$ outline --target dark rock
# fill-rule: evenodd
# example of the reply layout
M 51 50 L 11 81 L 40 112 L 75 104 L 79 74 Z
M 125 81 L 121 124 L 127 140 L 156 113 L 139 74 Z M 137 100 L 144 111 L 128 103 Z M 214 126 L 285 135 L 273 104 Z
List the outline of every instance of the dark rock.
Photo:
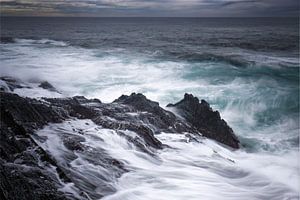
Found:
M 162 144 L 159 140 L 155 138 L 153 133 L 150 128 L 149 128 L 145 126 L 141 125 L 139 126 L 133 126 L 129 127 L 129 130 L 131 130 L 137 133 L 140 137 L 144 139 L 144 140 L 148 145 L 158 149 L 162 149 Z
M 152 147 L 156 149 L 162 149 L 162 144 L 159 140 L 155 138 L 153 131 L 148 127 L 140 123 L 133 123 L 122 121 L 115 121 L 107 120 L 104 118 L 97 118 L 93 120 L 96 124 L 100 125 L 104 128 L 112 129 L 117 130 L 129 130 L 134 132 L 140 136 L 143 140 L 143 144 L 145 144 L 149 147 Z M 131 140 L 131 142 L 132 142 L 144 152 L 148 152 L 149 151 L 142 146 L 139 142 L 135 140 L 136 141 Z
M 122 95 L 121 97 L 114 101 L 114 103 L 117 103 L 131 106 L 138 111 L 146 112 L 139 115 L 142 120 L 147 124 L 151 124 L 153 129 L 157 129 L 157 131 L 162 132 L 160 131 L 179 132 L 189 131 L 193 130 L 189 127 L 185 125 L 178 119 L 176 117 L 172 112 L 167 111 L 160 107 L 158 102 L 155 102 L 148 99 L 142 94 L 138 93 L 139 94 L 133 93 L 129 96 L 125 95 Z
M 133 93 L 129 96 L 125 95 L 123 95 L 113 102 L 115 103 L 119 103 L 132 106 L 139 111 L 144 111 L 155 114 L 159 115 L 162 119 L 162 120 L 168 124 L 170 124 L 173 122 L 169 121 L 175 118 L 174 114 L 166 111 L 160 107 L 158 102 L 155 102 L 148 99 L 142 94 L 138 93 L 139 94 Z
M 185 94 L 184 99 L 179 102 L 175 104 L 170 104 L 166 107 L 175 107 L 182 116 L 190 123 L 197 128 L 199 132 L 203 134 L 203 136 L 213 139 L 223 144 L 225 144 L 233 148 L 239 148 L 239 140 L 235 135 L 233 131 L 221 117 L 218 111 L 213 111 L 209 104 L 205 100 L 201 100 L 201 103 L 199 103 L 199 99 L 190 94 Z
M 82 151 L 84 150 L 84 146 L 80 143 L 85 141 L 84 137 L 82 137 L 71 135 L 73 136 L 65 137 L 63 139 L 63 143 L 69 150 L 76 151 Z
M 83 97 L 82 97 L 74 96 L 76 97 L 68 98 L 44 98 L 42 99 L 50 103 L 50 106 L 52 106 L 52 109 L 56 110 L 59 112 L 64 114 L 65 118 L 71 117 L 75 117 L 81 119 L 91 119 L 95 117 L 99 114 L 94 108 L 100 104 L 101 102 L 98 100 L 89 100 Z
M 139 93 L 133 93 L 129 96 L 125 95 L 123 95 L 113 102 L 116 103 L 120 103 L 128 105 L 130 105 L 141 111 L 155 112 L 160 109 L 159 104 L 158 102 L 155 102 L 147 99 L 143 94 Z
M 40 83 L 38 87 L 40 87 L 47 90 L 54 92 L 58 92 L 56 88 L 48 82 L 47 81 L 43 81 L 45 82 Z
M 30 87 L 25 85 L 25 84 L 22 83 L 22 81 L 8 76 L 2 76 L 4 77 L 0 77 L 0 80 L 4 81 L 6 84 L 8 88 L 4 88 L 3 86 L 0 86 L 0 90 L 6 92 L 10 91 L 14 91 L 15 89 L 22 88 L 30 88 Z
M 74 96 L 73 99 L 75 99 L 79 104 L 89 106 L 93 106 L 98 105 L 102 103 L 99 99 L 87 99 L 83 96 Z
M 23 127 L 28 128 L 28 130 L 35 128 L 40 128 L 50 122 L 56 123 L 61 122 L 64 118 L 61 113 L 57 112 L 47 105 L 40 101 L 34 99 L 26 98 L 22 98 L 15 94 L 10 93 L 6 93 L 0 92 L 1 102 L 1 111 L 5 112 L 9 115 L 11 115 L 11 118 L 18 124 Z
M 168 106 L 176 108 L 185 120 L 160 107 L 158 103 L 147 99 L 144 95 L 134 93 L 129 96 L 123 95 L 112 103 L 106 104 L 97 99 L 88 99 L 82 96 L 77 96 L 70 98 L 44 98 L 40 100 L 24 98 L 12 93 L 0 92 L 1 129 L 0 142 L 0 199 L 55 199 L 76 199 L 75 195 L 64 193 L 59 191 L 63 184 L 72 182 L 81 199 L 99 199 L 108 194 L 115 192 L 115 188 L 111 184 L 117 178 L 128 171 L 120 160 L 115 159 L 100 147 L 92 147 L 85 143 L 86 130 L 81 127 L 72 127 L 67 130 L 56 128 L 53 133 L 63 145 L 63 153 L 59 159 L 39 146 L 48 138 L 38 136 L 35 132 L 50 123 L 60 123 L 69 119 L 88 119 L 104 128 L 111 129 L 120 136 L 124 138 L 139 150 L 155 157 L 155 151 L 166 147 L 154 135 L 163 132 L 185 134 L 189 141 L 198 142 L 201 138 L 199 131 L 205 136 L 234 148 L 238 148 L 238 141 L 232 130 L 220 116 L 218 112 L 212 110 L 208 103 L 203 100 L 199 104 L 199 100 L 191 95 L 186 94 L 184 99 L 177 104 Z M 99 174 L 98 177 L 90 176 L 91 170 L 84 176 L 73 169 L 70 163 L 79 157 L 87 162 L 106 170 L 104 174 Z M 11 83 L 11 88 L 16 88 L 14 79 L 5 78 L 6 83 Z M 42 87 L 48 89 L 52 87 L 45 83 Z M 95 137 L 96 142 L 103 142 L 101 138 Z M 135 133 L 127 135 L 129 130 Z
M 68 118 L 90 119 L 94 120 L 101 115 L 105 106 L 107 111 L 112 115 L 115 113 L 108 111 L 115 108 L 112 106 L 102 104 L 99 100 L 95 99 L 90 100 L 80 96 L 69 98 L 44 98 L 43 101 L 27 98 L 23 98 L 11 93 L 1 92 L 1 126 L 0 157 L 6 164 L 19 164 L 39 168 L 39 157 L 48 165 L 52 165 L 56 167 L 56 172 L 61 180 L 67 182 L 72 181 L 78 189 L 83 191 L 83 193 L 94 199 L 98 199 L 102 197 L 99 191 L 105 194 L 114 192 L 114 188 L 110 184 L 111 180 L 107 180 L 102 176 L 103 183 L 99 181 L 96 187 L 88 177 L 83 177 L 75 171 L 69 169 L 69 163 L 78 157 L 74 152 L 81 153 L 84 158 L 90 162 L 100 166 L 110 172 L 112 178 L 120 175 L 126 171 L 122 163 L 110 157 L 104 150 L 99 149 L 91 149 L 82 144 L 84 138 L 61 132 L 60 135 L 64 145 L 68 151 L 64 154 L 65 162 L 56 162 L 56 158 L 41 149 L 33 154 L 26 151 L 29 148 L 34 149 L 39 147 L 31 138 L 34 132 L 49 123 L 59 123 Z M 130 141 L 141 148 L 143 143 L 145 150 L 149 147 L 154 148 L 160 148 L 161 143 L 154 137 L 152 131 L 138 124 L 133 123 L 125 129 L 136 130 L 138 135 L 146 142 Z M 11 197 L 18 191 L 12 190 L 12 194 L 7 191 L 11 182 L 4 185 L 3 193 L 9 193 L 7 197 Z M 39 176 L 34 174 L 39 171 L 34 171 L 31 177 L 24 178 L 24 181 L 38 181 L 34 178 Z M 129 110 L 125 109 L 121 106 L 117 108 L 120 112 Z M 52 188 L 62 187 L 58 184 L 53 184 Z M 32 187 L 26 189 L 33 194 Z M 18 171 L 19 174 L 25 174 L 18 169 L 13 169 Z M 6 173 L 11 173 L 8 171 L 2 176 L 9 177 Z M 103 184 L 103 188 L 98 188 L 99 184 Z M 40 193 L 48 194 L 46 190 Z M 52 184 L 55 180 L 48 181 Z M 21 194 L 25 191 L 18 190 Z M 84 130 L 80 132 L 84 136 Z M 42 143 L 44 138 L 40 138 Z M 59 179 L 55 181 L 59 184 Z M 16 187 L 21 187 L 16 183 Z M 40 186 L 44 188 L 45 184 Z M 43 168 L 39 170 L 47 170 Z M 54 196 L 53 199 L 58 199 Z M 39 140 L 36 136 L 34 137 Z
M 31 109 L 30 103 L 14 94 L 6 93 L 4 96 L 1 92 L 1 104 L 0 109 L 1 113 L 0 152 L 0 198 L 6 200 L 24 200 L 31 199 L 35 200 L 44 199 L 52 199 L 56 200 L 71 199 L 78 199 L 72 196 L 70 196 L 58 191 L 57 189 L 63 187 L 60 180 L 56 177 L 56 172 L 60 178 L 67 175 L 58 168 L 52 172 L 49 168 L 49 166 L 56 166 L 56 162 L 49 157 L 31 138 L 29 134 L 33 131 L 32 127 L 40 127 L 48 122 L 45 120 L 51 120 L 51 115 L 49 118 L 38 115 L 34 117 L 40 109 L 39 108 L 32 110 Z M 29 112 L 27 117 L 25 112 Z M 41 107 L 37 103 L 37 107 Z
M 56 200 L 66 200 L 77 199 L 73 197 L 65 195 L 63 192 L 56 191 L 59 184 L 57 180 L 53 179 L 49 176 L 49 172 L 41 169 L 37 167 L 36 168 L 32 167 L 31 168 L 25 167 L 21 165 L 13 165 L 8 163 L 4 163 L 1 159 L 0 161 L 0 195 L 1 199 L 6 200 L 27 200 L 29 199 L 34 200 L 38 200 L 42 199 L 49 200 L 51 199 Z
M 4 195 L 3 199 L 78 199 L 71 195 L 64 193 L 58 191 L 58 188 L 62 188 L 61 182 L 68 182 L 73 181 L 73 177 L 68 168 L 56 162 L 55 158 L 40 148 L 32 138 L 32 134 L 38 129 L 49 123 L 59 123 L 70 117 L 69 113 L 78 111 L 80 116 L 87 115 L 84 109 L 76 109 L 76 106 L 80 106 L 75 99 L 70 98 L 69 101 L 75 104 L 64 105 L 57 102 L 57 106 L 33 99 L 20 97 L 13 93 L 0 92 L 0 98 L 1 102 L 0 106 L 1 116 L 0 155 L 1 166 L 0 171 L 0 193 Z M 82 138 L 78 137 L 65 137 L 63 141 L 65 146 L 72 151 L 83 151 L 84 149 L 81 144 Z M 28 168 L 33 169 L 27 176 L 28 170 L 24 172 L 23 168 L 17 167 L 20 165 L 25 166 L 24 170 Z M 55 170 L 51 173 L 49 166 L 53 166 Z M 11 176 L 14 170 L 17 176 Z M 69 106 L 71 110 L 63 110 Z M 73 154 L 73 159 L 77 157 Z M 80 189 L 80 185 L 76 185 Z M 98 195 L 97 198 L 102 197 Z M 79 199 L 85 199 L 84 197 Z

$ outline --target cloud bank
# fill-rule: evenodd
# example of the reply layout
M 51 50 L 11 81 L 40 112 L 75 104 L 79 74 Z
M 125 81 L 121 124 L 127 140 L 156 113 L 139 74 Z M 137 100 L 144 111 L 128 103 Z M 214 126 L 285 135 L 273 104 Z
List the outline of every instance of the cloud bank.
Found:
M 1 5 L 0 10 L 2 16 L 63 16 L 108 17 L 136 17 L 140 16 L 147 17 L 223 17 L 250 17 L 273 16 L 298 16 L 299 10 L 299 0 L 46 0 L 0 0 Z

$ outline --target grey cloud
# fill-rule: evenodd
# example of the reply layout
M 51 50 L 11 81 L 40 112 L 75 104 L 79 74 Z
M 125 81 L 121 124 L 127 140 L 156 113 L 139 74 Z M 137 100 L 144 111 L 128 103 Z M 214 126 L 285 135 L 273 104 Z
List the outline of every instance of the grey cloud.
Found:
M 228 17 L 255 16 L 297 16 L 299 9 L 299 0 L 233 0 L 54 0 L 50 1 L 42 0 L 0 0 L 1 6 L 1 14 L 8 15 L 35 15 L 35 10 L 37 10 L 41 13 L 45 12 L 45 15 L 61 15 L 76 16 L 80 13 L 80 16 L 158 16 L 209 17 L 219 17 L 223 16 Z

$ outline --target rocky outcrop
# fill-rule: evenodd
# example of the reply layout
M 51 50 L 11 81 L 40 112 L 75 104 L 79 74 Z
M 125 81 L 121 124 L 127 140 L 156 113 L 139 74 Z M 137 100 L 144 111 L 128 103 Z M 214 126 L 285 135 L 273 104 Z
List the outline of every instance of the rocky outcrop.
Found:
M 2 76 L 4 77 L 0 77 L 0 91 L 6 91 L 4 92 L 14 91 L 15 89 L 26 88 L 30 88 L 30 87 L 22 83 L 22 81 L 16 79 L 8 76 Z
M 102 198 L 101 192 L 93 193 L 85 188 L 96 188 L 86 180 L 84 184 L 75 184 L 74 189 L 80 196 L 72 195 L 72 193 L 65 193 L 60 190 L 67 184 L 76 183 L 76 181 L 84 179 L 84 177 L 80 177 L 75 173 L 64 163 L 58 162 L 49 152 L 45 152 L 36 142 L 32 137 L 35 131 L 50 123 L 60 123 L 67 119 L 72 117 L 85 118 L 95 116 L 96 111 L 94 111 L 88 106 L 81 106 L 80 102 L 95 104 L 95 100 L 90 100 L 80 97 L 76 97 L 64 99 L 49 99 L 49 102 L 45 99 L 41 101 L 28 98 L 23 98 L 11 93 L 0 92 L 1 102 L 1 119 L 0 162 L 1 166 L 0 171 L 0 189 L 1 199 L 7 200 L 16 199 L 20 200 L 35 199 L 97 199 Z M 69 155 L 69 162 L 77 158 L 75 152 L 82 152 L 86 151 L 90 157 L 97 159 L 97 164 L 111 171 L 114 176 L 119 176 L 126 171 L 123 167 L 123 165 L 99 149 L 95 152 L 91 152 L 91 150 L 81 146 L 82 139 L 77 137 L 68 137 L 63 140 L 65 147 L 70 150 Z M 104 187 L 105 192 L 113 192 L 114 188 Z M 107 184 L 105 179 L 103 179 L 103 185 Z
M 61 180 L 68 182 L 67 176 L 64 173 L 60 168 L 56 168 L 55 173 L 50 170 L 52 168 L 57 167 L 56 162 L 34 142 L 30 136 L 34 129 L 41 127 L 49 122 L 57 122 L 61 121 L 61 117 L 42 104 L 34 100 L 20 98 L 16 95 L 8 93 L 0 93 L 1 101 L 1 105 L 0 109 L 1 113 L 0 156 L 0 198 L 4 200 L 9 200 L 13 199 L 24 200 L 31 199 L 35 200 L 44 199 L 57 199 L 61 200 L 66 199 L 76 199 L 75 197 L 69 196 L 64 193 L 57 190 L 58 188 L 62 187 Z
M 138 93 L 139 94 L 133 93 L 129 96 L 123 95 L 113 102 L 119 104 L 126 105 L 134 111 L 139 113 L 139 118 L 141 118 L 143 122 L 150 125 L 152 130 L 154 130 L 157 134 L 163 131 L 166 132 L 182 133 L 183 132 L 197 132 L 195 129 L 176 117 L 172 112 L 167 111 L 160 107 L 158 102 L 155 102 L 148 99 L 142 94 Z M 123 119 L 126 120 L 126 118 Z
M 32 89 L 32 87 L 18 79 L 8 76 L 4 76 L 0 77 L 0 91 L 9 92 L 14 92 L 15 89 L 21 89 L 23 88 Z M 49 91 L 52 92 L 60 93 L 61 94 L 53 85 L 46 81 L 43 81 L 39 83 L 38 87 Z
M 235 135 L 231 127 L 229 127 L 227 123 L 220 116 L 219 111 L 213 111 L 209 104 L 204 100 L 199 101 L 199 99 L 190 94 L 185 94 L 184 99 L 175 104 L 170 104 L 166 107 L 171 107 L 176 108 L 180 115 L 182 116 L 200 132 L 204 136 L 215 140 L 221 143 L 229 146 L 233 148 L 239 148 L 239 140 Z
M 46 81 L 44 81 L 40 83 L 38 87 L 48 90 L 54 92 L 58 92 L 56 88 L 48 82 Z
M 92 149 L 85 145 L 84 130 L 79 129 L 73 130 L 77 134 L 71 134 L 63 131 L 57 130 L 64 146 L 65 160 L 61 161 L 41 147 L 39 142 L 43 142 L 44 138 L 37 136 L 35 132 L 50 123 L 62 123 L 69 119 L 88 119 L 100 127 L 114 130 L 117 134 L 126 139 L 139 150 L 155 156 L 154 151 L 167 147 L 154 136 L 160 132 L 181 133 L 187 133 L 191 139 L 203 136 L 209 137 L 234 148 L 238 148 L 238 141 L 232 130 L 220 116 L 218 112 L 212 110 L 207 102 L 203 101 L 199 102 L 198 98 L 186 94 L 183 100 L 173 105 L 168 105 L 177 109 L 184 119 L 178 117 L 174 114 L 161 108 L 158 103 L 147 99 L 144 95 L 134 93 L 129 96 L 123 95 L 112 103 L 103 103 L 97 99 L 87 99 L 81 95 L 70 98 L 44 98 L 39 100 L 21 97 L 15 94 L 7 92 L 0 92 L 1 101 L 0 108 L 1 112 L 0 159 L 0 198 L 5 200 L 24 199 L 98 199 L 106 194 L 113 193 L 114 189 L 110 184 L 124 173 L 128 171 L 122 162 L 112 157 L 102 148 Z M 111 176 L 110 180 L 104 177 L 98 177 L 97 186 L 89 178 L 80 175 L 69 165 L 80 155 L 94 165 L 100 166 Z M 74 193 L 66 193 L 59 189 L 72 182 Z M 133 131 L 137 136 L 130 137 L 126 135 L 126 131 Z

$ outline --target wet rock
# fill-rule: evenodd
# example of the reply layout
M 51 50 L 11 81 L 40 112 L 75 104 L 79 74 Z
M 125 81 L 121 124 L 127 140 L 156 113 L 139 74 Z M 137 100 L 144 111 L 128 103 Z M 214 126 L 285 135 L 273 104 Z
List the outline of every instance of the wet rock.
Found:
M 1 99 L 1 111 L 5 113 L 5 117 L 7 115 L 21 127 L 27 128 L 29 130 L 40 128 L 48 123 L 53 122 L 57 123 L 62 121 L 65 118 L 59 113 L 54 110 L 49 106 L 42 102 L 38 100 L 27 98 L 22 98 L 15 94 L 11 93 L 6 93 L 2 92 L 0 93 Z
M 63 187 L 61 177 L 66 176 L 59 168 L 57 168 L 56 162 L 49 157 L 35 142 L 30 135 L 33 131 L 33 127 L 42 127 L 42 125 L 52 118 L 42 117 L 36 113 L 41 110 L 39 108 L 32 110 L 31 109 L 30 103 L 14 94 L 6 93 L 4 96 L 1 92 L 1 104 L 0 109 L 1 113 L 0 152 L 0 199 L 9 200 L 24 200 L 31 199 L 35 200 L 44 199 L 52 199 L 56 200 L 71 199 L 78 199 L 70 195 L 70 196 L 58 191 L 58 188 Z M 52 165 L 54 170 L 49 170 Z M 29 112 L 27 117 L 25 112 Z M 38 103 L 32 100 L 31 103 L 33 102 Z M 34 114 L 38 116 L 33 117 Z
M 24 88 L 30 88 L 30 87 L 26 85 L 20 80 L 16 79 L 12 77 L 6 76 L 2 76 L 4 77 L 0 77 L 0 91 L 8 92 L 9 91 L 14 91 L 15 89 Z
M 98 112 L 94 109 L 96 105 L 100 104 L 102 102 L 92 99 L 94 100 L 89 100 L 83 97 L 81 97 L 75 96 L 77 97 L 67 98 L 44 98 L 42 99 L 48 102 L 49 102 L 50 106 L 58 112 L 63 113 L 65 118 L 74 117 L 81 119 L 91 119 L 97 116 Z
M 125 95 L 122 95 L 121 97 L 114 101 L 114 103 L 117 103 L 132 106 L 135 110 L 140 111 L 144 111 L 144 113 L 141 113 L 139 116 L 141 120 L 148 124 L 151 124 L 153 129 L 158 132 L 164 131 L 173 132 L 188 132 L 193 130 L 193 129 L 183 123 L 172 113 L 168 111 L 167 111 L 160 107 L 158 102 L 155 102 L 148 99 L 142 94 L 138 93 L 139 94 L 133 93 L 129 96 Z
M 153 131 L 148 127 L 139 122 L 140 121 L 129 123 L 131 122 L 112 120 L 108 118 L 102 117 L 101 118 L 97 118 L 93 120 L 96 124 L 100 125 L 104 128 L 106 128 L 116 130 L 129 130 L 134 132 L 142 138 L 143 140 L 144 145 L 157 149 L 162 149 L 162 144 L 159 140 L 155 138 Z M 130 141 L 132 142 L 137 146 L 142 148 L 139 149 L 147 153 L 147 148 L 146 150 L 144 146 L 143 148 L 137 141 Z
M 46 81 L 42 81 L 44 82 L 40 83 L 38 87 L 48 90 L 54 92 L 58 92 L 59 93 L 55 87 L 48 82 Z
M 47 170 L 44 170 L 37 167 L 28 167 L 20 165 L 13 165 L 8 163 L 4 163 L 1 159 L 0 162 L 0 195 L 1 199 L 6 200 L 27 200 L 29 199 L 34 200 L 38 200 L 42 199 L 49 200 L 51 199 L 56 200 L 74 200 L 78 198 L 67 195 L 62 192 L 57 191 L 57 187 L 60 187 L 59 182 L 51 177 L 51 176 Z
M 61 133 L 63 140 L 63 144 L 68 151 L 64 162 L 56 161 L 49 152 L 45 152 L 32 138 L 34 138 L 34 133 L 48 123 L 60 123 L 69 118 L 90 119 L 94 118 L 100 114 L 97 107 L 102 103 L 98 100 L 89 100 L 83 97 L 79 97 L 56 99 L 44 99 L 41 101 L 34 99 L 24 98 L 12 93 L 0 92 L 1 100 L 0 108 L 1 114 L 0 156 L 1 166 L 14 166 L 9 168 L 1 168 L 0 175 L 0 194 L 4 195 L 2 199 L 23 199 L 17 197 L 24 194 L 24 199 L 77 199 L 75 195 L 59 192 L 58 189 L 63 187 L 62 182 L 66 183 L 73 182 L 78 194 L 84 195 L 79 199 L 86 199 L 87 195 L 93 199 L 98 199 L 102 197 L 104 193 L 114 193 L 114 188 L 110 186 L 110 182 L 103 177 L 103 188 L 96 188 L 90 181 L 88 177 L 77 176 L 69 167 L 69 163 L 77 158 L 75 152 L 85 154 L 86 158 L 93 161 L 111 173 L 112 177 L 121 175 L 126 171 L 121 162 L 117 161 L 104 152 L 104 150 L 96 149 L 92 151 L 83 145 L 84 139 L 80 136 L 73 136 Z M 28 175 L 17 165 L 21 165 L 34 170 Z M 10 176 L 15 171 L 18 176 Z M 40 190 L 36 189 L 38 184 Z M 40 142 L 43 142 L 43 137 Z
M 44 98 L 40 100 L 21 97 L 15 94 L 6 92 L 0 92 L 1 129 L 0 142 L 0 199 L 17 199 L 17 194 L 23 196 L 19 199 L 76 199 L 75 195 L 63 193 L 58 190 L 63 184 L 72 182 L 81 199 L 91 198 L 97 200 L 105 194 L 109 194 L 115 191 L 110 183 L 127 171 L 123 163 L 112 157 L 102 147 L 92 148 L 86 145 L 84 141 L 85 130 L 79 129 L 75 135 L 60 129 L 55 130 L 64 147 L 64 160 L 57 161 L 50 152 L 45 151 L 38 145 L 44 142 L 47 138 L 38 137 L 35 132 L 50 123 L 60 123 L 69 119 L 88 119 L 104 128 L 112 129 L 116 133 L 125 138 L 139 150 L 154 156 L 154 152 L 165 147 L 154 135 L 163 132 L 186 134 L 190 141 L 198 142 L 201 133 L 205 136 L 237 149 L 239 142 L 232 130 L 220 116 L 218 112 L 212 110 L 208 103 L 203 100 L 200 102 L 196 97 L 186 94 L 183 100 L 175 104 L 167 105 L 176 109 L 181 115 L 183 119 L 160 107 L 158 103 L 147 99 L 144 95 L 134 93 L 129 96 L 123 95 L 112 103 L 106 104 L 97 99 L 88 99 L 82 96 L 77 96 L 70 98 Z M 88 177 L 84 177 L 71 169 L 70 163 L 78 158 L 78 154 L 85 160 L 106 170 L 112 177 L 103 176 L 97 177 L 97 185 Z M 6 82 L 11 83 L 11 88 L 16 88 L 15 83 L 12 79 L 6 78 Z M 134 132 L 134 136 L 127 135 L 128 131 Z M 48 88 L 52 87 L 45 83 L 42 87 Z
M 63 142 L 67 149 L 68 148 L 69 150 L 76 151 L 82 151 L 84 150 L 84 146 L 80 143 L 85 141 L 84 137 L 74 136 L 70 136 L 68 137 L 64 137 Z
M 235 135 L 231 127 L 229 127 L 225 121 L 220 116 L 219 111 L 213 111 L 209 104 L 204 100 L 199 101 L 199 99 L 190 94 L 185 94 L 184 99 L 175 104 L 170 104 L 166 107 L 174 107 L 180 114 L 182 116 L 190 123 L 197 128 L 199 132 L 203 134 L 203 136 L 213 139 L 221 143 L 229 146 L 236 149 L 239 148 L 239 140 Z
M 120 96 L 119 98 L 114 101 L 114 103 L 119 103 L 123 104 L 130 105 L 141 111 L 155 112 L 159 112 L 156 110 L 160 110 L 159 103 L 157 102 L 152 101 L 146 98 L 143 94 L 139 93 L 133 93 L 129 96 L 125 95 Z
M 155 102 L 148 99 L 142 94 L 138 93 L 139 94 L 133 93 L 129 96 L 125 95 L 123 95 L 116 100 L 115 99 L 114 103 L 118 103 L 132 106 L 139 111 L 144 111 L 158 115 L 161 119 L 162 121 L 168 125 L 171 125 L 173 120 L 175 119 L 175 115 L 173 113 L 165 111 L 165 110 L 160 107 L 158 102 Z
M 10 92 L 11 90 L 6 82 L 0 79 L 0 91 L 6 92 Z

